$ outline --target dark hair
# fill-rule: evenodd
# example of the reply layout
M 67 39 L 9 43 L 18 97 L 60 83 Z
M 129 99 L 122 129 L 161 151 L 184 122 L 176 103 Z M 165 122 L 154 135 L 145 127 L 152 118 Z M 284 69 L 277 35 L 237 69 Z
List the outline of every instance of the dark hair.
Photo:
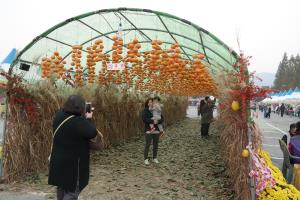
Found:
M 152 99 L 155 100 L 156 100 L 160 102 L 161 100 L 159 96 L 156 96 Z
M 78 95 L 70 95 L 67 100 L 64 104 L 63 107 L 63 111 L 64 111 L 70 114 L 79 115 L 83 115 L 85 112 L 85 100 L 82 96 Z
M 206 102 L 210 97 L 208 96 L 206 96 L 205 98 Z
M 200 102 L 200 109 L 201 107 L 202 106 L 205 104 L 205 101 L 202 99 Z
M 150 99 L 152 102 L 153 99 L 152 98 L 148 98 L 145 102 L 145 108 L 149 108 L 149 104 L 148 106 Z
M 295 128 L 297 128 L 297 125 L 295 123 L 291 123 L 293 124 L 290 124 L 290 129 Z

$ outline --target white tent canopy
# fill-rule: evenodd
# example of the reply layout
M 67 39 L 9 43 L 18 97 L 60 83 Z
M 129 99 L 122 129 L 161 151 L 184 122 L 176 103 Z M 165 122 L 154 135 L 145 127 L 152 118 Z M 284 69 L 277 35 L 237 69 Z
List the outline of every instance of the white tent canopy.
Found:
M 271 95 L 260 102 L 267 104 L 279 104 L 283 103 L 290 104 L 300 104 L 300 91 L 295 89 L 294 91 L 284 92 L 279 93 Z
M 290 95 L 285 96 L 284 101 L 283 99 L 283 103 L 293 104 L 297 104 L 300 103 L 300 92 L 294 92 Z

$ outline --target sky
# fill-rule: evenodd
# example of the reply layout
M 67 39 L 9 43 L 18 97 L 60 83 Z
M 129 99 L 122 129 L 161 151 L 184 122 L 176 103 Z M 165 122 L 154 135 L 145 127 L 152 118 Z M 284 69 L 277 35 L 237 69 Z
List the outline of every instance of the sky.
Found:
M 1 29 L 0 46 L 0 61 L 2 61 L 12 48 L 16 48 L 20 50 L 24 47 L 36 37 L 51 27 L 69 18 L 88 12 L 102 9 L 123 7 L 136 8 L 142 8 L 165 12 L 188 20 L 209 31 L 237 52 L 243 51 L 247 56 L 252 56 L 251 60 L 250 71 L 276 73 L 277 67 L 283 56 L 284 52 L 295 55 L 300 53 L 300 11 L 300 0 L 205 0 L 110 0 L 106 1 L 94 0 L 53 0 L 49 1 L 37 0 L 3 0 L 0 4 L 0 25 Z

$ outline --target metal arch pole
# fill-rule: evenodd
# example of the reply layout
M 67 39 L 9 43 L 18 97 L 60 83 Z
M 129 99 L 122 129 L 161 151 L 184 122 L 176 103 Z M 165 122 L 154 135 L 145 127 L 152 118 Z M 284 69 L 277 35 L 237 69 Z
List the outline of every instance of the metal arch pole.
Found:
M 103 33 L 92 27 L 81 20 L 79 19 L 76 20 L 81 23 L 87 27 L 91 29 L 99 34 L 103 35 Z M 106 35 L 103 36 L 109 39 L 109 40 L 113 41 L 113 39 Z
M 7 124 L 8 112 L 8 98 L 6 94 L 6 98 L 5 103 L 6 101 L 5 110 L 5 116 L 3 130 L 3 139 L 0 145 L 1 147 L 2 145 L 2 150 L 0 160 L 0 177 L 2 178 L 4 175 L 4 167 L 3 152 L 5 143 L 6 135 Z
M 249 101 L 248 104 L 248 123 L 247 121 L 248 131 L 247 133 L 248 137 L 248 144 L 251 144 L 250 148 L 251 146 L 252 148 L 252 131 L 250 127 L 252 122 L 251 114 L 251 110 L 249 109 L 250 103 Z M 256 200 L 256 187 L 254 177 L 250 177 L 250 200 Z M 253 169 L 253 163 L 250 155 L 249 158 L 249 171 L 251 172 Z
M 253 177 L 250 177 L 250 199 L 252 200 L 256 200 L 256 194 L 255 190 L 256 190 L 255 186 L 255 182 Z M 248 125 L 248 142 L 252 144 L 252 132 L 249 126 L 249 123 Z M 252 171 L 253 169 L 253 165 L 251 157 L 249 157 L 249 171 Z
M 205 54 L 205 57 L 208 63 L 211 64 L 209 60 L 204 46 L 203 39 L 201 32 L 201 30 L 199 30 L 199 34 L 200 40 L 202 44 L 201 46 L 202 46 L 204 54 Z
M 66 43 L 53 38 L 46 36 L 44 38 L 48 39 L 53 41 L 67 46 L 72 47 L 72 45 Z
M 157 15 L 157 16 L 165 28 L 166 30 L 175 42 L 178 44 L 177 40 L 176 39 L 170 32 L 167 26 L 164 22 L 160 16 L 161 15 Z M 182 50 L 189 60 L 191 61 L 191 59 L 183 48 L 179 45 L 181 50 Z
M 100 16 L 105 20 L 108 25 L 112 30 L 113 32 L 114 30 L 110 24 L 104 16 L 100 13 L 98 13 L 99 15 Z
M 122 12 L 118 11 L 119 14 L 127 21 L 137 30 L 145 37 L 150 41 L 152 41 L 152 39 L 142 31 L 137 28 L 134 23 L 129 20 Z

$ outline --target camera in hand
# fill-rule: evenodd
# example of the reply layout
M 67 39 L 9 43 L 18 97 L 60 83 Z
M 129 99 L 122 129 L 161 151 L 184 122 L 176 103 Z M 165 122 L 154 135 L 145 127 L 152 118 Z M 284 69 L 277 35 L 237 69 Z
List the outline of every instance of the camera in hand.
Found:
M 86 113 L 91 113 L 92 109 L 91 103 L 86 103 Z

